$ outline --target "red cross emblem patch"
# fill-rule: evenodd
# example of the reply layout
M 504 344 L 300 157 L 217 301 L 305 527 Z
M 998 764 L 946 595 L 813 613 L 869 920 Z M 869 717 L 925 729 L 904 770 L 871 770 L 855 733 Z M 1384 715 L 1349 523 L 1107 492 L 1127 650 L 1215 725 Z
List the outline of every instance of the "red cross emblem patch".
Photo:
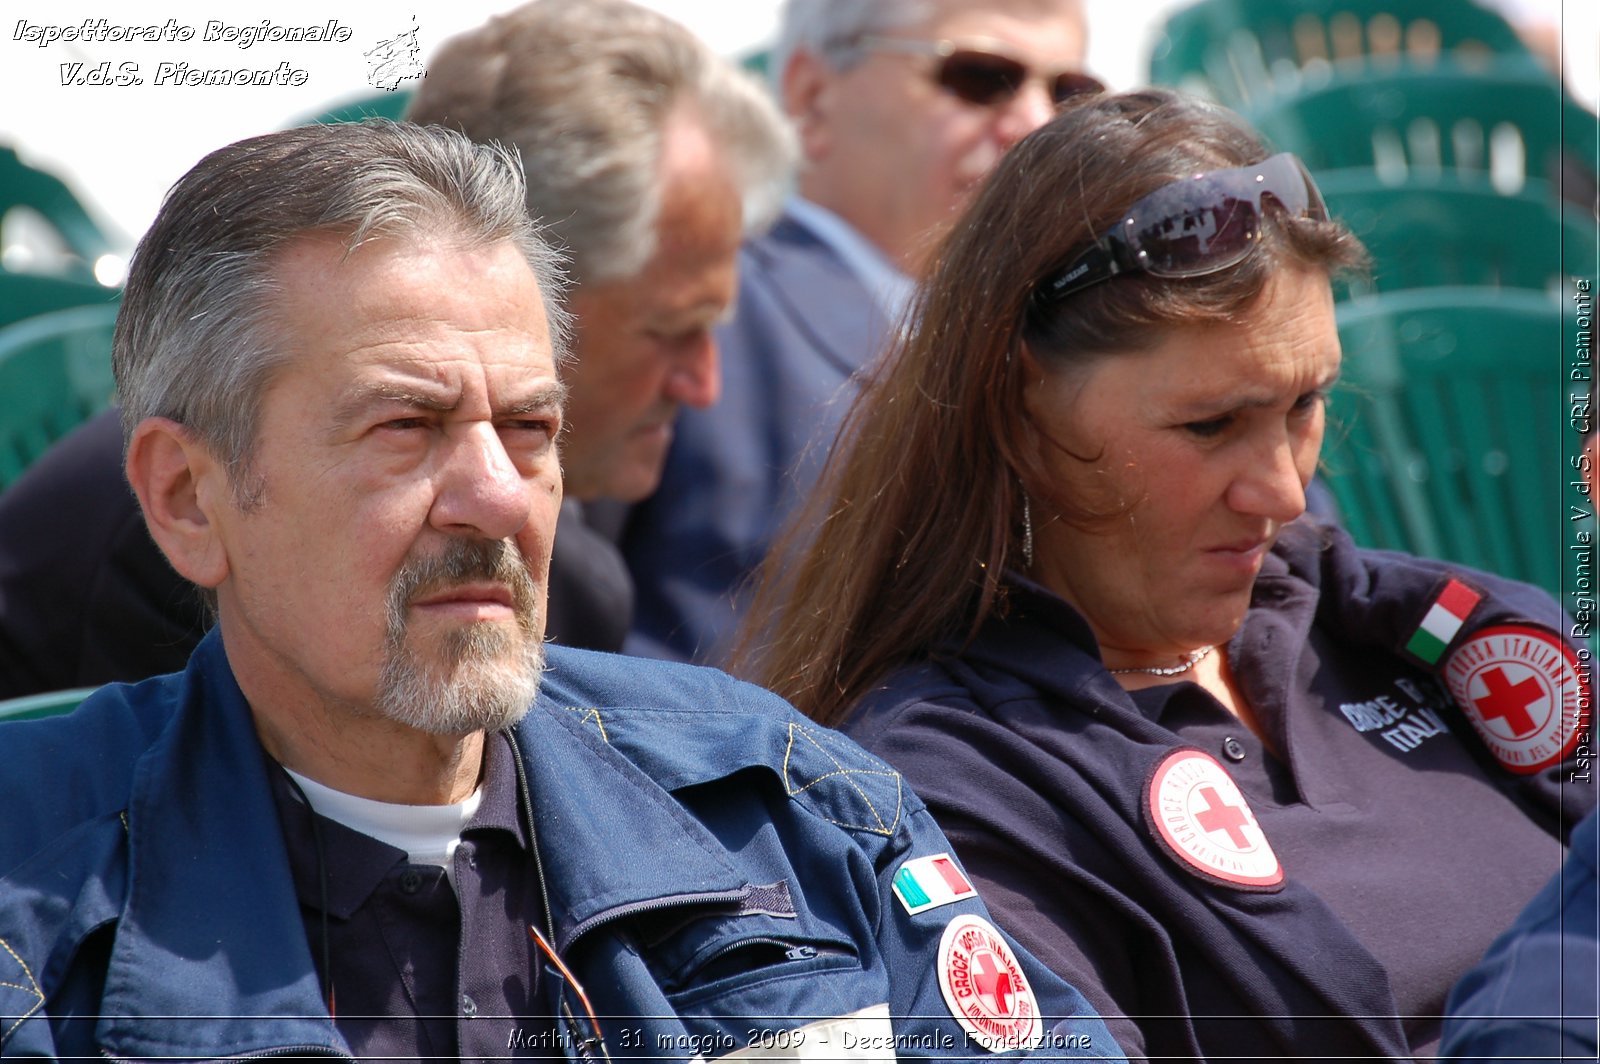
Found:
M 1170 752 L 1156 767 L 1148 788 L 1148 813 L 1152 832 L 1183 866 L 1207 880 L 1238 888 L 1269 891 L 1282 886 L 1283 870 L 1239 788 L 1218 761 L 1198 749 L 1186 748 Z
M 938 963 L 940 987 L 946 1003 L 971 1040 L 986 1050 L 997 1052 L 1035 1048 L 1043 1032 L 1037 1000 L 1011 947 L 992 925 L 980 917 L 963 914 L 953 919 L 946 927 L 941 940 Z
M 1490 627 L 1473 634 L 1446 662 L 1442 675 L 1456 703 L 1462 708 L 1479 736 L 1500 763 L 1515 774 L 1533 774 L 1561 761 L 1574 748 L 1590 714 L 1590 696 L 1586 679 L 1573 649 L 1547 628 L 1514 624 Z

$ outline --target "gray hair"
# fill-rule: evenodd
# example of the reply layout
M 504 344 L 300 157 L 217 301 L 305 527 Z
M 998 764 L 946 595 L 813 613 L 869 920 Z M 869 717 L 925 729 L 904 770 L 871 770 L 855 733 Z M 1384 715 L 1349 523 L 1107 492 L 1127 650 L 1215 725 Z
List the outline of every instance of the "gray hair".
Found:
M 210 153 L 173 186 L 134 254 L 113 340 L 113 364 L 126 439 L 146 417 L 164 417 L 184 425 L 226 465 L 237 497 L 248 506 L 251 455 L 262 392 L 292 352 L 273 325 L 278 255 L 294 239 L 317 231 L 342 236 L 350 252 L 370 240 L 393 237 L 446 238 L 474 247 L 510 242 L 523 253 L 540 287 L 557 360 L 567 352 L 568 318 L 559 301 L 564 284 L 558 255 L 542 238 L 523 208 L 523 170 L 515 154 L 501 147 L 478 145 L 451 131 L 373 120 L 364 123 L 306 126 L 250 138 Z
M 498 140 L 518 146 L 528 171 L 528 208 L 566 248 L 577 283 L 636 275 L 655 250 L 655 224 L 661 200 L 659 167 L 663 130 L 676 107 L 686 104 L 730 163 L 742 194 L 746 231 L 769 224 L 781 205 L 796 155 L 793 133 L 760 82 L 720 57 L 679 23 L 624 0 L 536 0 L 448 41 L 435 56 L 406 116 L 412 121 L 447 124 L 480 141 Z
M 795 51 L 803 49 L 822 59 L 836 71 L 846 71 L 861 61 L 868 52 L 860 44 L 862 37 L 900 30 L 927 22 L 941 10 L 959 6 L 956 0 L 784 0 L 777 38 L 771 50 L 767 68 L 774 85 L 781 86 L 784 69 Z M 1016 8 L 1017 0 L 967 0 L 965 7 Z M 1084 18 L 1081 0 L 1059 5 L 1064 9 L 1071 8 L 1078 18 Z M 1042 0 L 1030 6 L 1041 8 L 1050 7 L 1050 0 Z
M 834 69 L 843 71 L 855 65 L 865 54 L 859 46 L 860 37 L 917 25 L 927 19 L 934 9 L 930 0 L 785 0 L 781 13 L 778 36 L 771 50 L 768 70 L 775 84 L 779 85 L 790 56 L 801 48 L 823 59 Z

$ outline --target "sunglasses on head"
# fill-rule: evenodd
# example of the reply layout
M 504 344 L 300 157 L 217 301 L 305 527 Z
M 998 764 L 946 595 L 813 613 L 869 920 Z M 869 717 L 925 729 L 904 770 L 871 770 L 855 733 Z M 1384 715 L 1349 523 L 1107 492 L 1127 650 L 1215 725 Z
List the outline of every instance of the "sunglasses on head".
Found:
M 1122 220 L 1064 268 L 1047 277 L 1036 289 L 1036 298 L 1047 304 L 1125 272 L 1142 271 L 1159 277 L 1178 278 L 1200 276 L 1221 271 L 1241 262 L 1259 242 L 1267 199 L 1292 216 L 1328 220 L 1326 205 L 1309 172 L 1295 155 L 1282 152 L 1254 165 L 1197 174 L 1168 184 L 1142 198 L 1125 212 Z
M 963 44 L 948 40 L 932 40 L 866 35 L 857 42 L 868 50 L 894 51 L 937 58 L 939 62 L 933 73 L 934 82 L 966 103 L 982 106 L 1003 105 L 1017 96 L 1031 78 L 1041 79 L 1052 101 L 1058 104 L 1079 94 L 1104 91 L 1104 85 L 1091 75 L 1076 71 L 1036 71 L 1013 57 L 972 44 Z

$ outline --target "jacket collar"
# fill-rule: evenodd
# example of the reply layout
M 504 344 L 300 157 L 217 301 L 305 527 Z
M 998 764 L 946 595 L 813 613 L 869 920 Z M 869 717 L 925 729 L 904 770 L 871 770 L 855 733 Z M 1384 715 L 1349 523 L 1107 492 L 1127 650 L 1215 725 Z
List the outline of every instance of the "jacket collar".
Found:
M 250 710 L 229 669 L 219 633 L 215 628 L 201 643 L 184 672 L 151 684 L 151 693 L 172 700 L 177 711 L 136 768 L 127 815 L 129 888 L 109 961 L 97 1038 L 115 1058 L 240 1056 L 286 1045 L 349 1056 L 324 1007 L 298 911 L 284 844 Z
M 760 270 L 770 278 L 770 291 L 787 315 L 793 327 L 810 338 L 815 348 L 846 377 L 852 376 L 875 357 L 889 335 L 890 323 L 870 294 L 837 254 L 799 221 L 785 213 L 769 233 L 747 244 L 745 252 L 759 264 Z

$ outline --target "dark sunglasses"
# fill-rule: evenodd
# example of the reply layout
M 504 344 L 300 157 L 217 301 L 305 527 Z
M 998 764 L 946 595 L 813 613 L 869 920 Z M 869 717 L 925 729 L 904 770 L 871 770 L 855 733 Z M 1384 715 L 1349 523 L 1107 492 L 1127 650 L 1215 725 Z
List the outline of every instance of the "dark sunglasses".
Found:
M 977 46 L 948 40 L 933 40 L 867 35 L 859 38 L 858 45 L 870 50 L 894 51 L 933 57 L 940 60 L 933 74 L 936 84 L 964 101 L 979 106 L 1001 106 L 1017 96 L 1030 79 L 1037 77 L 1042 80 L 1051 99 L 1058 104 L 1074 96 L 1104 91 L 1104 84 L 1092 76 L 1078 71 L 1037 72 L 1013 57 Z
M 1327 208 L 1309 172 L 1294 154 L 1281 153 L 1250 166 L 1206 172 L 1168 184 L 1137 201 L 1117 224 L 1064 268 L 1046 278 L 1036 289 L 1036 298 L 1048 304 L 1124 272 L 1143 271 L 1159 277 L 1178 278 L 1199 276 L 1221 271 L 1241 262 L 1256 245 L 1262 232 L 1264 205 L 1268 197 L 1291 216 L 1328 220 Z

